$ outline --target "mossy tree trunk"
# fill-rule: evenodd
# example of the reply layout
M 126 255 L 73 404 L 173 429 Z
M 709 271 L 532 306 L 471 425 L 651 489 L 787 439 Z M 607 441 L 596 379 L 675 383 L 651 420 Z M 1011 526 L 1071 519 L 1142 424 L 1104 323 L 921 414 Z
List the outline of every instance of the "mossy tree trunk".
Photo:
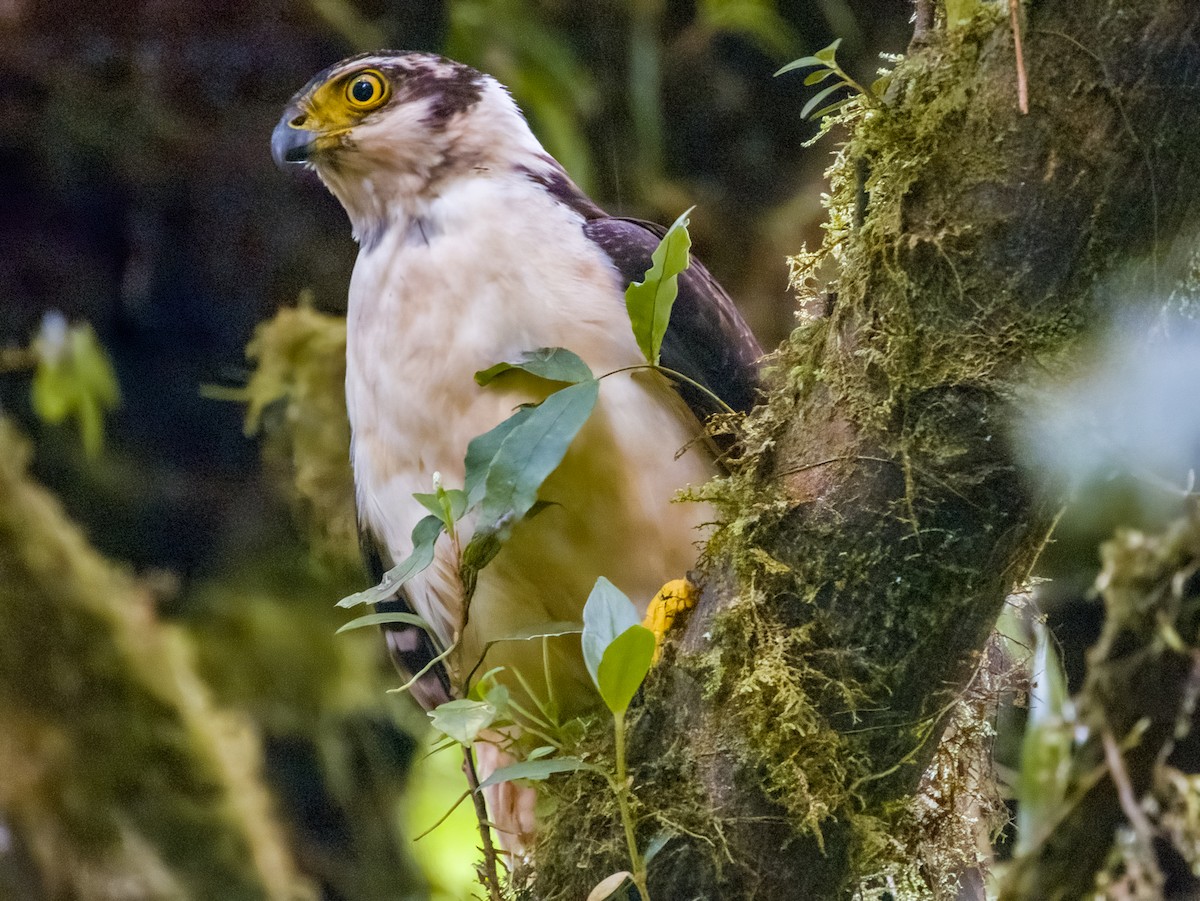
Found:
M 968 681 L 1006 594 L 1028 574 L 1051 518 L 1028 493 L 1009 441 L 1017 391 L 1033 367 L 1064 359 L 1106 310 L 1095 285 L 1106 273 L 1144 258 L 1196 225 L 1200 191 L 1200 6 L 1192 0 L 1038 0 L 1021 14 L 1031 110 L 1021 114 L 1008 3 L 977 2 L 965 21 L 938 24 L 898 67 L 884 99 L 860 114 L 833 171 L 830 236 L 824 253 L 838 269 L 829 314 L 798 328 L 779 359 L 770 403 L 748 423 L 747 457 L 717 494 L 729 520 L 710 548 L 712 577 L 672 661 L 648 687 L 634 737 L 644 843 L 660 834 L 673 836 L 650 869 L 654 898 L 836 898 L 870 865 L 890 817 L 911 796 L 946 723 L 945 713 Z M 605 811 L 580 802 L 558 812 L 539 851 L 538 898 L 581 898 L 602 857 L 621 868 L 610 844 L 581 842 Z

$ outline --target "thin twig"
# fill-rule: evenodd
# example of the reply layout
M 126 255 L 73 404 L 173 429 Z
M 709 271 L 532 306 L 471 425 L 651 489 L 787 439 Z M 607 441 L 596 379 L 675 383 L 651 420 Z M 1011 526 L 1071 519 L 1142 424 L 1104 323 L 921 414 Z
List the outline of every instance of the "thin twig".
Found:
M 1155 830 L 1139 803 L 1128 775 L 1120 748 L 1111 732 L 1105 729 L 1101 735 L 1106 761 L 1110 775 L 1117 790 L 1118 798 L 1121 808 L 1142 843 L 1148 848 L 1152 847 Z
M 497 853 L 493 844 L 485 800 L 479 789 L 479 781 L 475 765 L 472 748 L 464 744 L 464 767 L 475 808 L 484 857 L 483 868 L 481 875 L 491 901 L 503 901 L 500 885 Z
M 436 829 L 449 818 L 463 801 L 472 793 L 472 789 L 469 788 L 463 792 L 448 810 L 443 814 L 428 828 L 413 838 L 414 842 L 419 841 Z
M 399 687 L 387 690 L 387 693 L 402 693 L 412 688 L 420 679 L 431 671 L 436 666 L 447 658 L 455 649 L 459 643 L 457 637 L 455 641 L 444 651 L 428 662 L 424 667 L 411 677 L 409 681 Z
M 1105 727 L 1101 735 L 1108 771 L 1116 789 L 1120 807 L 1128 820 L 1141 847 L 1141 864 L 1147 868 L 1154 884 L 1160 887 L 1164 884 L 1164 877 L 1159 867 L 1153 844 L 1155 829 L 1138 801 L 1125 766 L 1121 750 L 1113 734 Z
M 626 769 L 624 712 L 614 714 L 616 778 L 610 780 L 618 805 L 625 833 L 628 851 L 631 861 L 632 877 L 642 901 L 650 901 L 645 861 L 637 845 L 634 820 L 628 803 L 629 779 Z
M 894 460 L 870 456 L 858 455 L 842 455 L 810 463 L 798 465 L 774 474 L 776 478 L 780 478 L 839 462 L 874 462 L 899 467 L 900 465 Z
M 1029 111 L 1027 77 L 1023 55 L 1023 47 L 1019 19 L 1019 0 L 1009 0 L 1011 20 L 1015 49 L 1019 108 L 1022 114 L 1028 115 Z
M 10 347 L 0 348 L 0 373 L 12 372 L 33 369 L 38 361 L 38 354 L 33 347 L 9 348 Z
M 650 370 L 655 371 L 672 379 L 683 382 L 700 391 L 720 406 L 723 412 L 730 414 L 738 413 L 731 406 L 703 384 L 677 371 L 659 364 L 643 363 L 613 370 L 596 377 L 597 382 L 612 375 L 641 370 Z

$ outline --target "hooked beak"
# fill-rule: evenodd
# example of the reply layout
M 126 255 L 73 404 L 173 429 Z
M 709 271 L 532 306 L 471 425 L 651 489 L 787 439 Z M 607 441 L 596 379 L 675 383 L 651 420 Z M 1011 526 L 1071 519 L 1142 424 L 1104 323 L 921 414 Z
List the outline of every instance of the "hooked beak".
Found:
M 275 162 L 280 168 L 285 168 L 287 164 L 301 164 L 309 161 L 319 135 L 300 126 L 305 117 L 301 111 L 295 107 L 288 107 L 272 133 L 271 144 L 272 155 Z

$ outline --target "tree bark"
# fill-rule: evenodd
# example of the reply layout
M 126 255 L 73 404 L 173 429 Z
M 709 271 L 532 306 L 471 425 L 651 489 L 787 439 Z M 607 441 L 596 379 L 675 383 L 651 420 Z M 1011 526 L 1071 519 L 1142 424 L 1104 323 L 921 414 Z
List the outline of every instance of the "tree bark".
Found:
M 1200 179 L 1200 7 L 1190 0 L 1120 3 L 1115 0 L 1042 0 L 1029 6 L 1024 36 L 1031 114 L 1020 115 L 1007 3 L 980 3 L 970 21 L 928 35 L 898 68 L 884 97 L 858 118 L 833 170 L 830 239 L 825 250 L 838 268 L 832 313 L 797 330 L 777 361 L 773 395 L 747 425 L 746 456 L 715 496 L 728 518 L 710 548 L 711 580 L 670 664 L 648 686 L 634 737 L 643 840 L 671 836 L 651 868 L 651 894 L 657 898 L 834 898 L 847 893 L 888 840 L 892 813 L 911 795 L 937 743 L 947 709 L 970 677 L 1006 592 L 1028 575 L 1050 518 L 1029 493 L 1009 442 L 1017 392 L 1033 366 L 1055 366 L 1108 310 L 1094 286 L 1105 273 L 1144 257 L 1195 225 Z M 556 817 L 539 852 L 538 898 L 583 898 L 602 867 L 622 868 L 612 845 L 598 838 L 612 813 L 579 799 Z

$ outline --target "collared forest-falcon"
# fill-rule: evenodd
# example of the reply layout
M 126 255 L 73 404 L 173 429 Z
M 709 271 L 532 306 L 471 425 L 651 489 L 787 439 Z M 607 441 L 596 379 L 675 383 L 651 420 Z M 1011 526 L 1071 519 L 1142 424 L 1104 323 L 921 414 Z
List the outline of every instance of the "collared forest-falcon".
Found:
M 412 528 L 427 513 L 412 494 L 430 491 L 435 471 L 450 487 L 463 485 L 466 445 L 511 415 L 515 407 L 546 396 L 537 379 L 516 372 L 481 388 L 474 373 L 538 348 L 565 347 L 600 374 L 644 364 L 626 312 L 624 289 L 644 276 L 664 230 L 655 224 L 609 216 L 584 195 L 535 137 L 506 89 L 491 76 L 434 54 L 382 52 L 347 59 L 319 73 L 291 100 L 272 136 L 276 162 L 304 164 L 314 170 L 347 211 L 359 249 L 348 295 L 346 395 L 353 436 L 351 453 L 360 528 L 380 572 L 410 554 Z M 443 649 L 460 639 L 444 670 L 431 671 L 412 691 L 427 708 L 446 700 L 493 640 L 550 622 L 577 621 L 595 581 L 604 575 L 644 610 L 659 588 L 692 568 L 714 512 L 704 503 L 671 503 L 680 488 L 702 485 L 719 469 L 710 446 L 697 439 L 716 404 L 703 391 L 645 370 L 603 378 L 596 408 L 538 495 L 552 504 L 518 525 L 495 559 L 480 573 L 463 635 L 463 590 L 455 548 L 443 534 L 432 563 L 380 610 L 412 609 L 431 625 Z M 662 350 L 662 364 L 708 389 L 736 411 L 754 403 L 761 349 L 724 290 L 695 259 L 682 275 Z M 551 641 L 550 675 L 555 699 L 568 716 L 599 704 L 575 635 Z M 482 668 L 515 667 L 539 690 L 545 690 L 541 642 L 517 641 L 492 645 Z M 385 626 L 389 647 L 400 668 L 414 673 L 437 652 L 427 634 L 414 626 Z M 492 793 L 493 818 L 524 834 L 531 812 L 495 810 L 516 800 Z

